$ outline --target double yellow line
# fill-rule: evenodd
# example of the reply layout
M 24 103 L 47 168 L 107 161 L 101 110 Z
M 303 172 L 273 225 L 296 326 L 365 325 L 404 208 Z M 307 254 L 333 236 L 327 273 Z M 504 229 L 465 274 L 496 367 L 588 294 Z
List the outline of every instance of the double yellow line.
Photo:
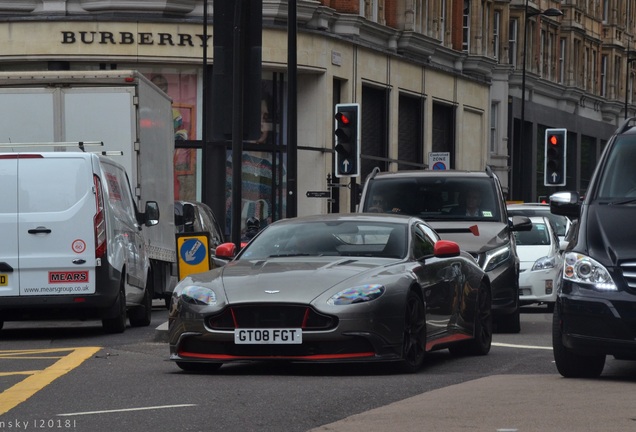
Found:
M 26 400 L 58 378 L 75 368 L 99 351 L 101 347 L 80 347 L 78 348 L 66 348 L 31 350 L 0 350 L 0 361 L 6 359 L 35 360 L 58 359 L 55 363 L 45 369 L 8 372 L 0 372 L 0 377 L 4 376 L 27 375 L 25 379 L 0 393 L 0 416 Z

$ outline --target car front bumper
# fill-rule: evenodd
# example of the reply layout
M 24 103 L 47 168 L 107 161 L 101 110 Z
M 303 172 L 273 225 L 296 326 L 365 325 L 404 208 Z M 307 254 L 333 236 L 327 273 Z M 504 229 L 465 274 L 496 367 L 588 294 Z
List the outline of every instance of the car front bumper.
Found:
M 574 351 L 585 354 L 606 354 L 624 358 L 636 358 L 636 296 L 625 291 L 609 292 L 601 292 L 581 287 L 568 281 L 564 281 L 564 289 L 557 298 L 557 306 L 561 322 L 564 346 Z

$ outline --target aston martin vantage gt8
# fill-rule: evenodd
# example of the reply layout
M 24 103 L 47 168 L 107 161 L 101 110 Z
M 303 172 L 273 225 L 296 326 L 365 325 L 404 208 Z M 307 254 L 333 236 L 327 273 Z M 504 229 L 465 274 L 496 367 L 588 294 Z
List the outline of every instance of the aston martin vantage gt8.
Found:
M 492 338 L 491 291 L 489 279 L 470 254 L 460 250 L 457 243 L 441 239 L 434 230 L 419 218 L 399 215 L 351 214 L 331 214 L 281 220 L 267 226 L 224 267 L 186 277 L 175 288 L 171 302 L 169 317 L 170 358 L 184 371 L 215 371 L 225 363 L 239 361 L 348 362 L 392 361 L 401 371 L 413 373 L 420 369 L 428 351 L 447 349 L 458 355 L 486 355 L 490 350 Z M 217 246 L 216 255 L 234 254 L 234 243 Z

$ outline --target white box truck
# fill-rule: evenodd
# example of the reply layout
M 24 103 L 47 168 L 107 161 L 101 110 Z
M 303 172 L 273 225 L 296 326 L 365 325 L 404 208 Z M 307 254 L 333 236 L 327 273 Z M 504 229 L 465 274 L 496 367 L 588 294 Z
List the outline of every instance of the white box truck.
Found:
M 147 201 L 157 201 L 161 217 L 157 226 L 142 228 L 151 264 L 154 298 L 169 298 L 176 281 L 176 250 L 174 216 L 174 183 L 173 171 L 174 131 L 171 99 L 137 70 L 108 70 L 104 71 L 82 71 L 0 72 L 0 152 L 54 151 L 77 151 L 67 145 L 57 146 L 53 143 L 103 141 L 103 147 L 95 148 L 100 152 L 119 152 L 120 156 L 111 156 L 114 161 L 122 165 L 128 174 L 138 208 L 143 209 Z M 24 146 L 24 143 L 52 143 L 50 148 L 43 145 Z

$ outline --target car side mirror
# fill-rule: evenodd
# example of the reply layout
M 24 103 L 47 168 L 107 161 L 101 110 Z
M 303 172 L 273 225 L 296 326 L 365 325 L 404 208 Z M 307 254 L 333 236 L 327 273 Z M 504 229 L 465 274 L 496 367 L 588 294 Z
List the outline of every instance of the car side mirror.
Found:
M 188 202 L 183 205 L 183 218 L 184 232 L 194 232 L 194 225 L 195 215 L 194 206 Z
M 217 246 L 215 252 L 215 256 L 222 259 L 229 260 L 233 259 L 236 254 L 236 245 L 231 242 L 226 242 L 228 243 L 223 243 Z
M 532 221 L 526 216 L 516 215 L 509 218 L 509 226 L 512 231 L 530 231 L 532 228 Z

